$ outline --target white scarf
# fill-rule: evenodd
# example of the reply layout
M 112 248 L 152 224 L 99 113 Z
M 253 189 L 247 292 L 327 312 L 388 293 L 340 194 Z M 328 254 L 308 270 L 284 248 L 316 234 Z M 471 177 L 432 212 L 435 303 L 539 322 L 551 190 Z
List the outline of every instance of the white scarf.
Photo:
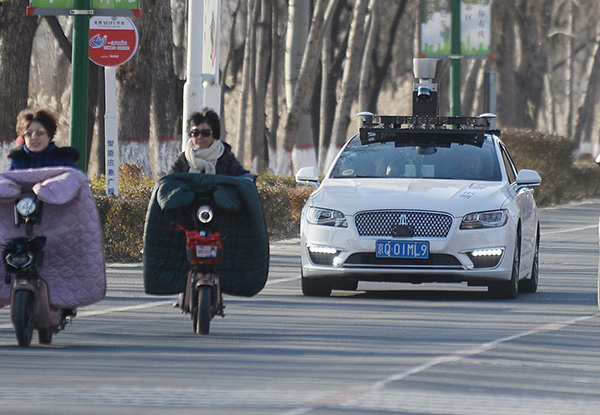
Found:
M 185 156 L 190 168 L 189 173 L 198 173 L 215 174 L 216 168 L 216 163 L 218 159 L 224 152 L 224 144 L 219 140 L 214 140 L 212 144 L 208 148 L 200 149 L 195 148 L 191 139 L 187 141 L 185 152 Z

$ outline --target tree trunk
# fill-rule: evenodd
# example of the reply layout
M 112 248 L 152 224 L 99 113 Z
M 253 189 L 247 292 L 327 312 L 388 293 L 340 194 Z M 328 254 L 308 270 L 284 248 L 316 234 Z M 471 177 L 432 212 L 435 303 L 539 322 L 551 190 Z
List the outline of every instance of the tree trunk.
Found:
M 316 65 L 318 61 L 323 31 L 325 26 L 331 19 L 332 12 L 337 4 L 337 0 L 332 0 L 328 2 L 325 0 L 317 0 L 314 10 L 312 22 L 306 49 L 304 52 L 303 59 L 299 76 L 295 86 L 292 103 L 288 108 L 288 114 L 285 131 L 285 137 L 281 159 L 285 160 L 285 155 L 291 153 L 293 146 L 297 139 L 299 122 L 302 114 L 302 109 L 305 108 L 306 103 L 312 96 L 312 88 L 316 73 Z M 291 166 L 288 163 L 278 162 L 278 174 L 283 175 L 289 175 Z
M 322 70 L 321 99 L 320 108 L 321 112 L 319 138 L 318 168 L 319 172 L 324 172 L 327 168 L 327 155 L 329 147 L 331 143 L 333 126 L 337 107 L 337 86 L 341 79 L 343 73 L 342 69 L 348 46 L 349 38 L 349 27 L 345 31 L 338 27 L 342 23 L 339 18 L 342 15 L 341 10 L 345 6 L 341 1 L 334 14 L 337 18 L 332 20 L 331 24 L 327 26 L 324 36 L 324 42 L 322 48 Z M 344 33 L 341 40 L 337 38 L 340 32 Z
M 271 0 L 261 0 L 260 21 L 258 22 L 257 39 L 256 67 L 255 80 L 255 94 L 256 100 L 254 108 L 252 143 L 252 156 L 254 171 L 258 174 L 263 174 L 267 168 L 266 123 L 266 101 L 272 45 L 270 28 L 272 23 L 271 18 L 273 6 Z
M 372 68 L 370 71 L 371 75 L 369 84 L 370 86 L 365 97 L 365 108 L 374 113 L 378 112 L 378 99 L 382 91 L 384 82 L 387 74 L 389 74 L 391 65 L 395 62 L 394 45 L 396 45 L 398 36 L 404 34 L 399 30 L 391 30 L 388 35 L 387 42 L 383 42 L 383 34 L 379 30 L 374 49 L 381 50 L 380 57 L 383 59 L 380 65 L 375 54 L 371 62 Z M 400 0 L 391 22 L 390 27 L 395 29 L 399 27 L 401 19 L 405 13 L 407 0 Z
M 330 147 L 330 160 L 333 156 L 333 152 L 336 152 L 347 141 L 347 131 L 350 118 L 350 112 L 353 101 L 357 95 L 358 83 L 358 69 L 360 66 L 361 50 L 364 43 L 364 25 L 368 0 L 356 0 L 350 32 L 348 53 L 346 59 L 342 84 L 342 92 L 336 112 L 333 130 L 333 139 L 332 143 L 336 148 Z
M 135 22 L 139 32 L 139 42 L 138 51 L 130 61 L 117 68 L 118 91 L 117 104 L 119 116 L 118 134 L 119 140 L 120 163 L 132 163 L 141 167 L 148 176 L 153 175 L 150 160 L 150 148 L 149 144 L 151 120 L 152 84 L 152 72 L 154 64 L 152 54 L 152 32 L 156 24 L 157 15 L 155 14 L 154 1 L 150 0 L 141 0 L 140 7 L 144 11 Z
M 20 110 L 27 107 L 31 55 L 34 36 L 38 25 L 38 16 L 25 16 L 25 10 L 29 4 L 29 0 L 12 0 L 10 1 L 0 2 L 0 90 L 2 94 L 0 101 L 0 142 L 9 146 L 13 144 L 17 134 L 15 130 L 16 117 Z M 2 155 L 3 163 L 6 158 Z
M 377 0 L 370 0 L 369 5 L 369 16 L 367 20 L 366 29 L 368 30 L 366 43 L 364 48 L 360 72 L 359 86 L 358 109 L 360 111 L 376 111 L 368 107 L 369 103 L 370 79 L 371 69 L 373 58 L 373 53 L 376 42 L 376 38 L 377 34 L 380 29 L 379 8 L 379 4 Z
M 546 43 L 550 15 L 547 2 L 530 2 L 526 0 L 516 0 L 514 5 L 506 2 L 495 2 L 493 9 L 495 13 L 495 22 L 502 22 L 496 26 L 502 26 L 495 33 L 498 47 L 497 60 L 499 74 L 498 79 L 499 89 L 503 92 L 499 95 L 498 104 L 499 122 L 505 126 L 527 128 L 536 128 L 538 116 L 542 108 L 544 93 L 544 75 L 548 67 L 545 48 L 539 46 Z
M 157 17 L 150 33 L 152 49 L 152 99 L 153 129 L 155 136 L 151 137 L 150 145 L 152 152 L 152 164 L 154 176 L 160 176 L 166 174 L 169 170 L 171 164 L 181 149 L 181 137 L 182 131 L 176 127 L 182 125 L 183 101 L 183 87 L 174 71 L 172 28 L 172 21 L 170 8 L 168 2 L 156 1 L 151 13 Z
M 286 36 L 285 68 L 286 102 L 289 108 L 293 100 L 294 91 L 299 74 L 310 28 L 310 0 L 290 0 L 288 8 L 288 24 Z M 316 161 L 310 105 L 310 95 L 300 109 L 300 116 L 297 135 L 291 159 L 293 167 L 297 168 L 316 165 Z M 287 161 L 288 153 L 284 152 L 282 156 L 282 167 L 289 165 Z M 288 175 L 292 170 L 288 168 L 287 170 L 280 170 L 280 175 Z
M 594 56 L 588 72 L 588 85 L 582 103 L 579 107 L 577 113 L 577 121 L 574 136 L 575 141 L 579 146 L 586 138 L 591 137 L 594 125 L 594 117 L 597 112 L 598 98 L 598 93 L 600 89 L 600 37 L 595 41 Z
M 282 68 L 281 63 L 281 50 L 285 40 L 284 35 L 279 34 L 279 28 L 280 14 L 277 2 L 272 4 L 272 14 L 271 37 L 273 46 L 272 50 L 270 86 L 271 96 L 270 100 L 271 104 L 270 110 L 269 129 L 267 134 L 268 142 L 268 167 L 271 172 L 277 171 L 277 142 L 279 123 L 280 122 L 279 109 L 280 73 Z
M 239 104 L 237 136 L 236 148 L 237 156 L 242 162 L 245 158 L 246 132 L 246 128 L 248 112 L 248 103 L 252 79 L 252 66 L 254 61 L 252 58 L 254 51 L 254 38 L 255 34 L 254 27 L 254 18 L 258 0 L 248 0 L 247 5 L 246 35 L 245 37 L 244 60 L 242 74 L 242 78 Z

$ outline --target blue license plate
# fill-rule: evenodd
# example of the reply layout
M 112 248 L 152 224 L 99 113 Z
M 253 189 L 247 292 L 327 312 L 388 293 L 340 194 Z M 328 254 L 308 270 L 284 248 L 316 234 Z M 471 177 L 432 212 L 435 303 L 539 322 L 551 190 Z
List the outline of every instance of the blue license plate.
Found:
M 376 257 L 381 258 L 402 258 L 423 259 L 427 259 L 429 256 L 429 241 L 398 241 L 394 240 L 388 241 L 378 240 L 376 243 Z

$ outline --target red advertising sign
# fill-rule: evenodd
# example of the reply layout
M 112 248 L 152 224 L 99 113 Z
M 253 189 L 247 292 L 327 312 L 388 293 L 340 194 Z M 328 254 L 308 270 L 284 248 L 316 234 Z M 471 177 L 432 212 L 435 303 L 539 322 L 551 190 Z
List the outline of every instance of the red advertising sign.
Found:
M 134 55 L 137 50 L 139 39 L 137 29 L 131 19 L 124 17 L 96 16 L 90 19 L 89 56 L 90 60 L 100 66 L 117 66 L 125 63 Z

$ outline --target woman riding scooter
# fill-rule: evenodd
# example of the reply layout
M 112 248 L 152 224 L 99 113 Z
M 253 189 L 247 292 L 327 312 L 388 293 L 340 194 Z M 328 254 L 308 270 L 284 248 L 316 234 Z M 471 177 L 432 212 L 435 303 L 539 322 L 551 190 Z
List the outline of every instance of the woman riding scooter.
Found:
M 3 237 L 4 282 L 0 284 L 0 306 L 11 304 L 11 319 L 20 346 L 29 346 L 33 330 L 38 331 L 39 344 L 51 344 L 53 334 L 60 332 L 75 315 L 77 307 L 91 304 L 105 298 L 106 282 L 102 233 L 98 213 L 87 175 L 75 166 L 79 153 L 72 147 L 57 147 L 52 140 L 56 131 L 56 117 L 48 110 L 31 111 L 26 109 L 18 115 L 17 130 L 25 139 L 25 144 L 10 151 L 10 170 L 0 174 L 0 233 Z
M 262 208 L 255 184 L 255 177 L 243 168 L 232 152 L 229 145 L 220 140 L 220 124 L 218 114 L 207 108 L 191 115 L 188 121 L 189 138 L 182 153 L 178 155 L 169 174 L 157 181 L 149 206 L 145 224 L 143 258 L 145 290 L 147 294 L 158 295 L 179 294 L 179 301 L 176 305 L 185 313 L 191 314 L 194 332 L 198 334 L 208 334 L 210 321 L 216 315 L 224 316 L 221 293 L 244 296 L 253 296 L 263 288 L 266 282 L 268 267 L 268 241 Z

